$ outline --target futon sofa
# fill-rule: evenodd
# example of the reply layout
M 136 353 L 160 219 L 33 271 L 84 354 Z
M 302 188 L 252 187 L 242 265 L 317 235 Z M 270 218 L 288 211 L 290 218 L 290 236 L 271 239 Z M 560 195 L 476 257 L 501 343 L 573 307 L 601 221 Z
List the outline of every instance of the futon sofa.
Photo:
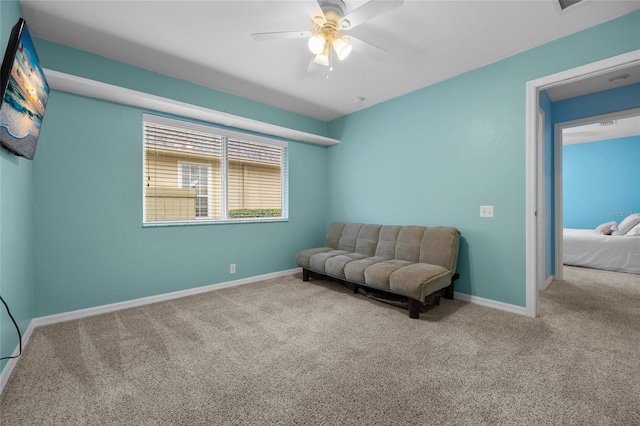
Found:
M 460 232 L 454 227 L 396 226 L 335 222 L 330 225 L 326 238 L 325 247 L 307 249 L 299 252 L 296 256 L 296 262 L 303 270 L 303 281 L 308 281 L 310 276 L 333 279 L 353 286 L 353 291 L 357 292 L 361 287 L 370 289 L 382 294 L 398 296 L 406 299 L 410 318 L 418 318 L 427 297 L 441 290 L 445 298 L 453 299 L 453 282 L 458 276 L 456 269 Z

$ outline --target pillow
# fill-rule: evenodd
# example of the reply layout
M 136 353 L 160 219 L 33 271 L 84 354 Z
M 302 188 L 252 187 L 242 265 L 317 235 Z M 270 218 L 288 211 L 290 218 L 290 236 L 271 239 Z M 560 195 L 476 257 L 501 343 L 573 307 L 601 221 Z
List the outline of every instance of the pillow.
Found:
M 634 237 L 632 236 L 640 237 L 640 223 L 636 225 L 630 230 L 630 231 L 625 234 L 625 236 Z
M 636 213 L 628 216 L 620 223 L 617 230 L 611 234 L 617 236 L 624 235 L 637 225 L 640 221 L 640 213 Z
M 611 222 L 607 222 L 600 225 L 595 229 L 595 234 L 610 235 L 616 228 L 616 223 L 617 222 L 613 221 Z

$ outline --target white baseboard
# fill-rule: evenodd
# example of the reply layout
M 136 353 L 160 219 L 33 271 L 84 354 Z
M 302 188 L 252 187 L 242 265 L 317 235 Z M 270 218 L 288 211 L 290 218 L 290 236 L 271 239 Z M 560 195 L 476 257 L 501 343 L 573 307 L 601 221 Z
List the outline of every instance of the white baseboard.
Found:
M 546 290 L 551 283 L 555 280 L 555 275 L 552 275 L 548 277 L 543 286 L 542 290 Z
M 18 359 L 14 358 L 9 360 L 0 374 L 0 395 L 1 395 L 8 380 L 14 368 L 17 363 Z M 31 320 L 26 330 L 22 336 L 22 344 L 23 352 L 30 338 L 35 327 L 33 319 Z M 11 356 L 17 356 L 20 348 L 18 344 L 13 352 Z
M 28 342 L 35 327 L 88 317 L 101 314 L 144 305 L 212 291 L 226 288 L 233 287 L 279 277 L 290 275 L 301 272 L 302 268 L 295 268 L 293 269 L 271 273 L 230 281 L 158 295 L 141 298 L 62 313 L 41 317 L 33 318 L 30 322 L 28 327 L 22 338 L 23 351 Z M 11 359 L 0 374 L 0 393 L 1 395 L 17 362 L 17 359 Z M 19 350 L 19 345 L 14 351 L 12 356 L 18 355 Z
M 454 292 L 454 298 L 459 300 L 484 306 L 505 311 L 514 313 L 525 316 L 527 315 L 525 307 L 510 304 L 480 297 L 466 294 L 462 293 Z
M 301 272 L 301 267 L 288 270 L 266 274 L 184 290 L 152 296 L 78 310 L 36 318 L 32 319 L 22 338 L 23 348 L 26 346 L 35 327 L 88 317 L 101 314 L 144 305 L 183 297 L 256 282 L 289 275 Z M 476 296 L 469 295 L 462 293 L 454 292 L 455 299 L 526 316 L 526 308 Z M 1 394 L 18 360 L 11 358 L 0 375 L 0 394 Z M 17 355 L 19 348 L 17 347 L 12 355 Z
M 104 305 L 57 314 L 32 319 L 36 326 L 47 325 L 101 314 L 144 305 L 183 297 L 212 291 L 242 285 L 293 274 L 301 272 L 301 268 L 295 268 L 293 269 L 260 275 L 232 281 L 225 282 L 168 293 Z

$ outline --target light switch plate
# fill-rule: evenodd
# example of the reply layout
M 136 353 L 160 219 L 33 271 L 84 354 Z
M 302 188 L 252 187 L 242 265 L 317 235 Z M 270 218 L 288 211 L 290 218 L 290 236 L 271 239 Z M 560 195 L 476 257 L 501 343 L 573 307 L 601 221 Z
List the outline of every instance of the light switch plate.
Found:
M 480 217 L 494 217 L 494 206 L 480 206 Z

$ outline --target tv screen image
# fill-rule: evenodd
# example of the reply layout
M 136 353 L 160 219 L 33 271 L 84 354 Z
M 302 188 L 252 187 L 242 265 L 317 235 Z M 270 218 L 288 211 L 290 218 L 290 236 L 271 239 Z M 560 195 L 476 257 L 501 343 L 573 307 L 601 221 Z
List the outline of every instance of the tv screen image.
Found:
M 20 18 L 17 24 L 13 27 L 2 66 L 2 103 L 0 107 L 0 142 L 8 149 L 18 155 L 29 159 L 33 159 L 49 93 L 49 87 L 35 51 L 33 44 L 24 20 Z

